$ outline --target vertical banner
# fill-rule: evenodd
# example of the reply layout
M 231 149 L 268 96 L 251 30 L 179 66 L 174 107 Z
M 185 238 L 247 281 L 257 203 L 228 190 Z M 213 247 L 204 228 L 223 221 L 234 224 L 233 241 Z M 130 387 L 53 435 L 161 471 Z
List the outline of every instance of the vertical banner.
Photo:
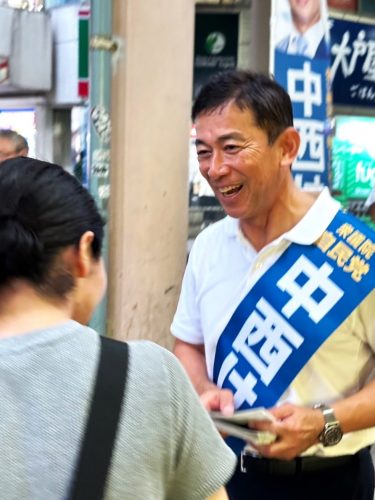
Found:
M 328 16 L 326 0 L 272 0 L 270 57 L 271 71 L 275 76 L 275 80 L 286 89 L 292 100 L 294 116 L 294 125 L 299 130 L 301 137 L 301 144 L 297 160 L 293 166 L 293 174 L 297 185 L 306 190 L 318 191 L 328 184 L 328 137 L 330 128 L 328 107 L 330 92 L 328 78 L 330 64 L 329 47 L 329 35 Z
M 89 98 L 89 31 L 90 9 L 89 7 L 81 7 L 79 12 L 78 46 L 78 96 L 85 99 Z

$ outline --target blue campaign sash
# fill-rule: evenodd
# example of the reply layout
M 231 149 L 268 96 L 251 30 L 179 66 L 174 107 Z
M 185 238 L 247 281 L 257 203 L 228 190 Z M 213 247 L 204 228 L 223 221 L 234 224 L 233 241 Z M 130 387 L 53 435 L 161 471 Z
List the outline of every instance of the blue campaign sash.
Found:
M 213 370 L 213 380 L 218 386 L 231 389 L 234 393 L 236 408 L 243 409 L 262 406 L 269 407 L 273 406 L 319 347 L 338 327 L 375 287 L 375 234 L 368 226 L 349 214 L 339 211 L 320 239 L 313 245 L 291 244 L 271 267 L 256 283 L 237 307 L 220 337 L 216 348 Z

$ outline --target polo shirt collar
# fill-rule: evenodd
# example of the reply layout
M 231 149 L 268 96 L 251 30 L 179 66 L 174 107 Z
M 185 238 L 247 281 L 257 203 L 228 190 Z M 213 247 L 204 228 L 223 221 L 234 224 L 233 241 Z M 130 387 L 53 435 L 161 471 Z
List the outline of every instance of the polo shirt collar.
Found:
M 304 216 L 293 228 L 281 235 L 272 243 L 274 244 L 283 239 L 299 244 L 309 245 L 315 242 L 319 238 L 335 216 L 340 207 L 340 203 L 332 198 L 329 192 L 328 188 L 324 188 L 314 203 Z M 242 234 L 239 224 L 239 220 L 226 215 L 224 222 L 224 230 L 229 238 L 235 238 Z
M 317 241 L 322 234 L 333 219 L 340 208 L 340 203 L 332 198 L 329 192 L 328 188 L 324 188 L 314 203 L 301 220 L 291 229 L 282 235 L 281 238 L 285 239 L 298 244 L 309 245 Z

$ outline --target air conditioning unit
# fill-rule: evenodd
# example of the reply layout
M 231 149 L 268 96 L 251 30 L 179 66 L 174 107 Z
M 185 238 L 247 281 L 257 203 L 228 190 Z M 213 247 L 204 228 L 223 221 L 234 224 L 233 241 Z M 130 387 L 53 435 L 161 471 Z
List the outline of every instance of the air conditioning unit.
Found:
M 0 6 L 0 94 L 22 92 L 47 92 L 51 90 L 52 84 L 52 32 L 50 18 L 47 12 L 34 12 Z

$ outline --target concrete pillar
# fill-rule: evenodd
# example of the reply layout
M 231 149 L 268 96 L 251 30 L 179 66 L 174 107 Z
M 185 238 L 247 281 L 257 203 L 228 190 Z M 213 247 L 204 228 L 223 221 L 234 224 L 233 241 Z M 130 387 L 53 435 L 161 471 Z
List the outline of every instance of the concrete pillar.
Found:
M 62 166 L 72 172 L 73 161 L 72 154 L 72 145 L 71 122 L 71 108 L 64 108 L 60 109 L 54 109 L 52 113 L 53 121 L 53 162 Z
M 165 346 L 171 346 L 169 328 L 178 298 L 186 257 L 188 194 L 188 153 L 192 83 L 194 22 L 194 0 L 161 0 L 157 2 L 146 0 L 113 0 L 114 37 L 118 37 L 121 47 L 115 63 L 112 94 L 112 141 L 109 260 L 109 335 L 124 339 L 151 339 Z
M 251 61 L 249 61 L 249 54 L 251 51 L 253 40 L 252 24 L 251 11 L 251 3 L 244 5 L 241 9 L 239 19 L 239 30 L 238 53 L 238 58 L 237 67 L 240 69 L 249 69 L 251 66 Z
M 259 71 L 268 74 L 269 72 L 269 62 L 270 26 L 271 4 L 271 0 L 253 0 L 251 3 L 250 17 L 248 27 L 250 34 L 249 58 L 248 67 L 253 70 Z M 242 67 L 246 66 L 242 61 Z
M 35 153 L 35 157 L 39 159 L 52 162 L 54 158 L 53 157 L 53 118 L 52 109 L 45 103 L 41 104 L 37 104 L 35 108 L 35 123 L 37 132 L 36 134 Z

